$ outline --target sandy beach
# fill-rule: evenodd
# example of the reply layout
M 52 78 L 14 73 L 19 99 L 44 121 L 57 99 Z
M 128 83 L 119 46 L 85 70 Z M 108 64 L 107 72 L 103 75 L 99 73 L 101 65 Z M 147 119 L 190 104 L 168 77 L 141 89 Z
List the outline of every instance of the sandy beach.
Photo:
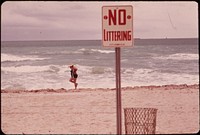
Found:
M 6 134 L 116 134 L 116 93 L 115 89 L 87 89 L 67 90 L 62 88 L 60 89 L 26 90 L 1 90 L 1 129 Z M 199 84 L 189 85 L 184 84 L 182 85 L 145 86 L 135 87 L 126 87 L 122 88 L 122 109 L 127 108 L 133 108 L 137 107 L 146 108 L 158 108 L 157 117 L 156 134 L 168 134 L 197 133 L 199 130 Z M 124 118 L 124 111 L 122 110 L 122 133 L 125 133 Z

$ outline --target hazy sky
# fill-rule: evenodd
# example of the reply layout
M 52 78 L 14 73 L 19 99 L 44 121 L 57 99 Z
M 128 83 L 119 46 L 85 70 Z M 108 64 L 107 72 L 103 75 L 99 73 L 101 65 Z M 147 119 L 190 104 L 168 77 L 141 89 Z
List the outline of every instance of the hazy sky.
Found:
M 85 40 L 89 39 L 93 40 L 98 39 L 102 39 L 102 26 L 101 7 L 107 5 L 133 5 L 133 12 L 134 16 L 133 20 L 134 30 L 134 37 L 139 38 L 173 38 L 198 37 L 198 3 L 194 2 L 151 2 L 88 2 L 80 2 L 60 1 L 62 2 L 54 1 L 17 1 L 19 2 L 12 1 L 9 2 L 4 2 L 1 6 L 1 39 L 4 40 L 77 40 Z

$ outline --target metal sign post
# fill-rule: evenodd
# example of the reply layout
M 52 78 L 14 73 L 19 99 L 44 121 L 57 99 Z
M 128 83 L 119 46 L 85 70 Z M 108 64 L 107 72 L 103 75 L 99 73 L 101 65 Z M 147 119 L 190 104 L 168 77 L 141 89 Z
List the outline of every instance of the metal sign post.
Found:
M 121 118 L 122 120 L 121 113 L 121 75 L 120 68 L 121 70 L 120 59 L 120 50 L 121 52 L 120 48 L 115 48 L 115 53 L 116 57 L 115 55 L 116 61 L 116 96 L 117 102 L 116 107 L 117 105 L 117 111 L 116 109 L 117 113 L 117 134 L 122 134 L 122 129 L 121 122 L 122 124 L 121 120 L 122 122 Z
M 121 108 L 121 73 L 120 68 L 121 70 L 120 63 L 120 54 L 121 48 L 119 47 L 132 47 L 133 45 L 133 7 L 130 5 L 122 5 L 120 6 L 103 6 L 102 9 L 102 45 L 105 47 L 113 47 L 115 48 L 116 70 L 116 106 L 117 116 L 116 114 L 117 120 L 117 134 L 122 134 L 122 127 Z

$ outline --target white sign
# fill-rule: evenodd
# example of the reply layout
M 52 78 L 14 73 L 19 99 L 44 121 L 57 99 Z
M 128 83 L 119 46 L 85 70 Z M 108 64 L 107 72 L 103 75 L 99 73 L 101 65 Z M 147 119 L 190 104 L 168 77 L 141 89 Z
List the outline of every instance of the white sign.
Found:
M 128 47 L 133 46 L 133 7 L 130 5 L 123 5 L 121 6 L 103 6 L 102 9 L 102 43 L 104 47 Z

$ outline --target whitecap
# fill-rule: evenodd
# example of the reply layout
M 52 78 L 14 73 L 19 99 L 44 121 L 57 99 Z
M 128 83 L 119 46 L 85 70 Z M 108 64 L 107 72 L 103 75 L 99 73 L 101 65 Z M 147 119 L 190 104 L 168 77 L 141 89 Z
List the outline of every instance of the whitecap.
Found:
M 165 56 L 153 57 L 154 59 L 169 60 L 198 60 L 199 58 L 198 54 L 194 54 L 180 53 L 175 53 L 177 54 L 173 54 Z
M 116 51 L 110 50 L 105 50 L 95 49 L 91 49 L 91 51 L 96 52 L 108 54 L 110 53 L 114 53 Z
M 18 63 L 18 61 L 33 60 L 44 60 L 49 58 L 42 58 L 35 55 L 33 55 L 29 56 L 31 55 L 26 56 L 24 55 L 20 56 L 22 55 L 18 56 L 20 55 L 15 55 L 2 53 L 1 56 L 1 62 L 7 62 L 5 61 L 13 62 L 17 61 Z
M 52 65 L 40 66 L 33 66 L 28 65 L 24 66 L 15 66 L 5 67 L 1 67 L 1 71 L 5 72 L 9 72 L 22 73 L 27 73 L 42 72 L 57 72 L 55 73 L 59 72 L 61 67 L 56 65 Z

